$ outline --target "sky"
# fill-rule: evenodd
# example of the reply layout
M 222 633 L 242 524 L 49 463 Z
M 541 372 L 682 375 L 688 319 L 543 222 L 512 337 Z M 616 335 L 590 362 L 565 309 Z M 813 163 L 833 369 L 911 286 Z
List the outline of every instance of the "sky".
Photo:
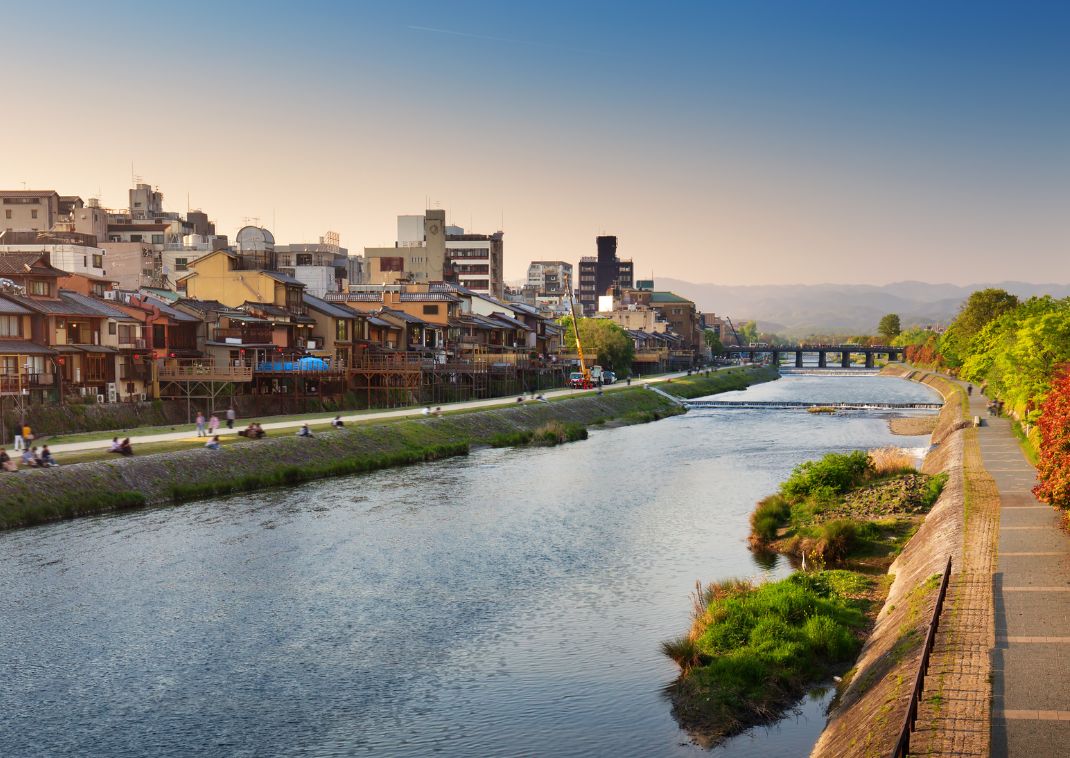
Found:
M 132 175 L 161 189 L 168 209 L 202 208 L 231 237 L 246 222 L 269 227 L 279 243 L 314 241 L 327 230 L 337 231 L 350 251 L 393 243 L 397 215 L 444 207 L 450 222 L 479 233 L 505 231 L 505 277 L 522 278 L 531 259 L 575 260 L 594 253 L 597 234 L 617 234 L 620 256 L 633 258 L 637 275 L 726 284 L 883 283 L 906 279 L 964 284 L 986 280 L 1070 281 L 1070 4 L 971 0 L 675 2 L 321 2 L 110 2 L 94 5 L 55 0 L 12 5 L 4 10 L 7 112 L 0 130 L 0 188 L 55 189 L 123 209 Z

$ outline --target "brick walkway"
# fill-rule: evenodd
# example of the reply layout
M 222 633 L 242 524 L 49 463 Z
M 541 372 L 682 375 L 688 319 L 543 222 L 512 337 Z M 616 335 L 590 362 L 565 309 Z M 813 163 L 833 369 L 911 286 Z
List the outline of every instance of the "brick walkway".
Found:
M 961 555 L 950 584 L 927 676 L 915 734 L 911 741 L 911 755 L 986 756 L 990 754 L 991 649 L 994 643 L 992 579 L 999 528 L 999 495 L 995 483 L 983 466 L 979 444 L 980 429 L 966 429 L 963 459 L 965 524 Z M 971 401 L 970 416 L 977 414 L 976 405 L 984 412 L 984 402 L 975 397 Z
M 992 652 L 993 677 L 991 739 L 991 755 L 1034 758 L 1070 754 L 1070 537 L 1059 525 L 1060 515 L 1056 510 L 1037 501 L 1030 491 L 1035 481 L 1035 468 L 1024 458 L 1007 419 L 986 418 L 986 425 L 977 431 L 985 466 L 998 487 L 1002 503 L 998 561 L 994 575 L 995 637 Z

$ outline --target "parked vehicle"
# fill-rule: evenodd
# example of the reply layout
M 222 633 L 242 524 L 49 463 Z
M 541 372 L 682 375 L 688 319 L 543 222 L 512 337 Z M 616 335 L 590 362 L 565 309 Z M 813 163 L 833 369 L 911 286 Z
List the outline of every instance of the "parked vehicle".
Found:
M 589 389 L 592 387 L 592 383 L 590 379 L 585 378 L 583 372 L 577 371 L 575 372 L 571 372 L 568 382 L 568 387 L 575 389 Z
M 608 370 L 602 371 L 602 383 L 605 385 L 609 385 L 615 383 L 617 380 L 616 374 L 613 372 Z

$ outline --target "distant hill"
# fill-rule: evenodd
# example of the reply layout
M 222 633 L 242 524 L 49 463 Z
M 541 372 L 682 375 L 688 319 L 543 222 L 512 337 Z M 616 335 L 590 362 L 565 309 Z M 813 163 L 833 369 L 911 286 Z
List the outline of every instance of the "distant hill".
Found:
M 1023 297 L 1048 294 L 1060 298 L 1070 296 L 1070 285 L 1014 282 L 986 283 L 965 286 L 906 281 L 881 286 L 863 285 L 784 285 L 732 286 L 694 283 L 668 278 L 657 278 L 657 289 L 670 290 L 695 301 L 701 311 L 727 315 L 737 323 L 747 320 L 757 320 L 762 331 L 798 336 L 814 333 L 868 333 L 874 331 L 881 317 L 888 313 L 899 313 L 903 326 L 945 324 L 953 318 L 963 300 L 979 288 L 998 287 Z

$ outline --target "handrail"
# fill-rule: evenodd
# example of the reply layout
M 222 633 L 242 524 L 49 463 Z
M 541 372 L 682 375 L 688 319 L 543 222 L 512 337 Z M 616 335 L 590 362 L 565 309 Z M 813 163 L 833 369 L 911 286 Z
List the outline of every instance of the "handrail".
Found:
M 949 556 L 923 650 L 921 659 L 910 701 L 898 741 L 892 753 L 892 758 L 904 758 L 910 753 L 910 736 L 915 727 L 923 687 L 945 597 L 952 566 L 952 560 Z

